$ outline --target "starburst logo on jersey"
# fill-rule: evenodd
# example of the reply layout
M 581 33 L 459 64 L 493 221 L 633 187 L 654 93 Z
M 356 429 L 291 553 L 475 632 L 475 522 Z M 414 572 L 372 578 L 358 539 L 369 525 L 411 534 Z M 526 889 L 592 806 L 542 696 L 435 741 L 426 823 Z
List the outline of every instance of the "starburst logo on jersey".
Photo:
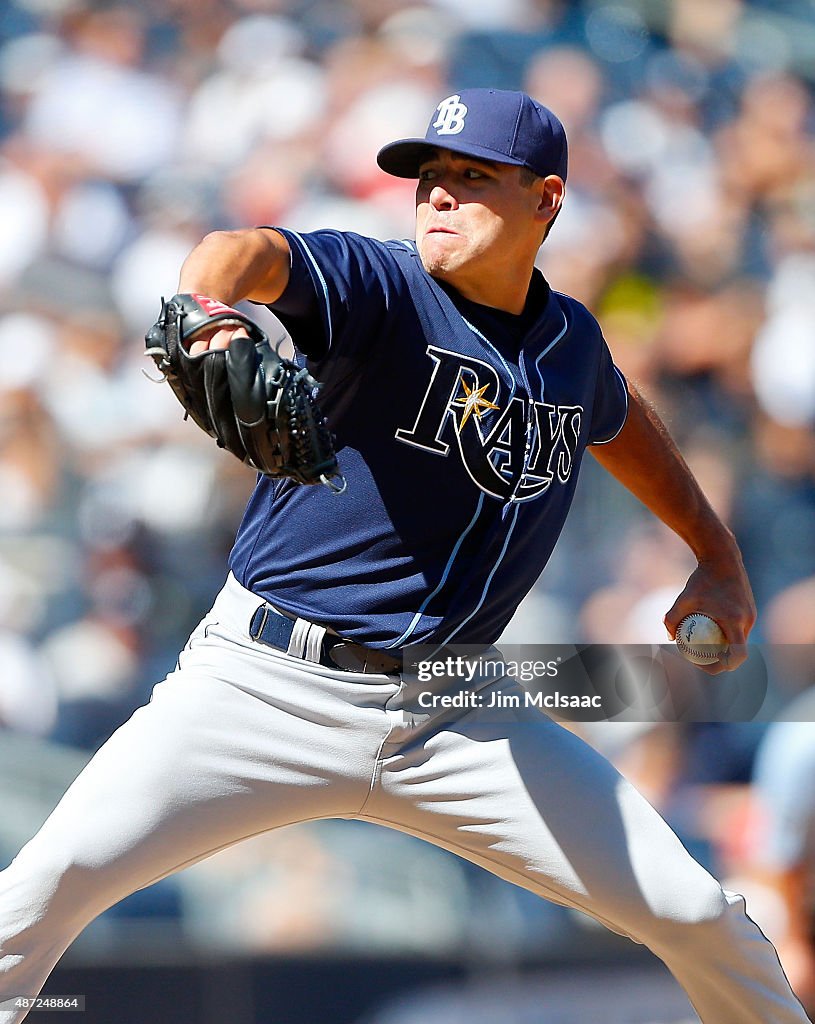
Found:
M 436 456 L 447 457 L 457 448 L 468 475 L 482 491 L 499 499 L 521 501 L 531 500 L 546 492 L 554 480 L 564 485 L 570 478 L 578 447 L 584 409 L 579 405 L 555 404 L 517 393 L 514 384 L 502 402 L 502 381 L 496 368 L 483 360 L 430 345 L 426 351 L 432 363 L 432 372 L 412 428 L 398 428 L 395 434 L 396 439 Z
M 454 94 L 442 101 L 437 107 L 438 117 L 432 126 L 436 131 L 438 135 L 453 135 L 458 134 L 463 130 L 468 109 L 466 105 L 462 103 L 458 94 Z
M 464 413 L 458 427 L 460 433 L 469 418 L 473 413 L 480 420 L 485 410 L 499 410 L 499 406 L 482 397 L 490 385 L 485 385 L 478 389 L 468 387 L 467 382 L 462 379 L 461 383 L 464 391 L 464 395 L 456 399 L 454 404 L 464 406 Z

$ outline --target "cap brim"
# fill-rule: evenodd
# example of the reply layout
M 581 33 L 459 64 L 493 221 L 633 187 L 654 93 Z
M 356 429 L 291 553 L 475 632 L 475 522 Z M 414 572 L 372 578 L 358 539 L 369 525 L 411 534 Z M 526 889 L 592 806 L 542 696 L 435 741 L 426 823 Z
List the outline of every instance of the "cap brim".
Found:
M 423 139 L 403 139 L 388 144 L 381 149 L 377 156 L 377 162 L 381 169 L 394 176 L 405 178 L 418 178 L 420 165 L 441 148 L 460 154 L 481 158 L 492 162 L 523 166 L 523 161 L 517 160 L 488 148 L 462 142 L 459 146 L 453 140 L 442 143 L 433 143 Z

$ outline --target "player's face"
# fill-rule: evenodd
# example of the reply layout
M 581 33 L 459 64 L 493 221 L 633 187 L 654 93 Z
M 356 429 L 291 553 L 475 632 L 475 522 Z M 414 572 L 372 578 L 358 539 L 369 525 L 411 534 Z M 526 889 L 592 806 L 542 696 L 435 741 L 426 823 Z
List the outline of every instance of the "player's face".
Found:
M 416 242 L 424 267 L 432 275 L 451 284 L 468 298 L 501 308 L 516 306 L 518 301 L 508 299 L 511 293 L 520 292 L 522 307 L 535 255 L 551 213 L 546 211 L 547 197 L 543 178 L 528 186 L 521 184 L 521 168 L 460 155 L 440 149 L 421 165 L 416 197 L 417 216 Z

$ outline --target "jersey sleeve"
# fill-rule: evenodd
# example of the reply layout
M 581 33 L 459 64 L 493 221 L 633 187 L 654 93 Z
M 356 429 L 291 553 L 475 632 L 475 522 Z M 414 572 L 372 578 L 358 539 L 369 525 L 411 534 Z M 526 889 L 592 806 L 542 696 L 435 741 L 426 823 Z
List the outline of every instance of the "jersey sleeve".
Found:
M 331 357 L 358 357 L 379 335 L 404 286 L 384 243 L 347 232 L 327 230 L 301 234 L 288 229 L 275 228 L 289 241 L 291 256 L 289 283 L 280 298 L 270 306 L 289 332 L 298 350 L 315 362 Z
M 589 445 L 600 445 L 612 441 L 621 431 L 628 413 L 628 392 L 625 378 L 614 363 L 606 342 L 601 336 L 601 347 L 589 439 Z

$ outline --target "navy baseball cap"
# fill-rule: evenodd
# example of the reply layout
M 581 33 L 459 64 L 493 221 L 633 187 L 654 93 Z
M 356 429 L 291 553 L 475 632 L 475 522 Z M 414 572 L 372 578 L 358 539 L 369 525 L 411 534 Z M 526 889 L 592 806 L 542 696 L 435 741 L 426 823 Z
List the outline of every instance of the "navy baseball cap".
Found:
M 527 167 L 541 177 L 557 173 L 565 182 L 567 171 L 567 141 L 563 125 L 553 112 L 522 92 L 480 88 L 463 90 L 444 99 L 435 110 L 424 138 L 401 139 L 384 146 L 377 155 L 377 163 L 386 172 L 399 177 L 417 178 L 421 163 L 439 148 L 496 162 Z

